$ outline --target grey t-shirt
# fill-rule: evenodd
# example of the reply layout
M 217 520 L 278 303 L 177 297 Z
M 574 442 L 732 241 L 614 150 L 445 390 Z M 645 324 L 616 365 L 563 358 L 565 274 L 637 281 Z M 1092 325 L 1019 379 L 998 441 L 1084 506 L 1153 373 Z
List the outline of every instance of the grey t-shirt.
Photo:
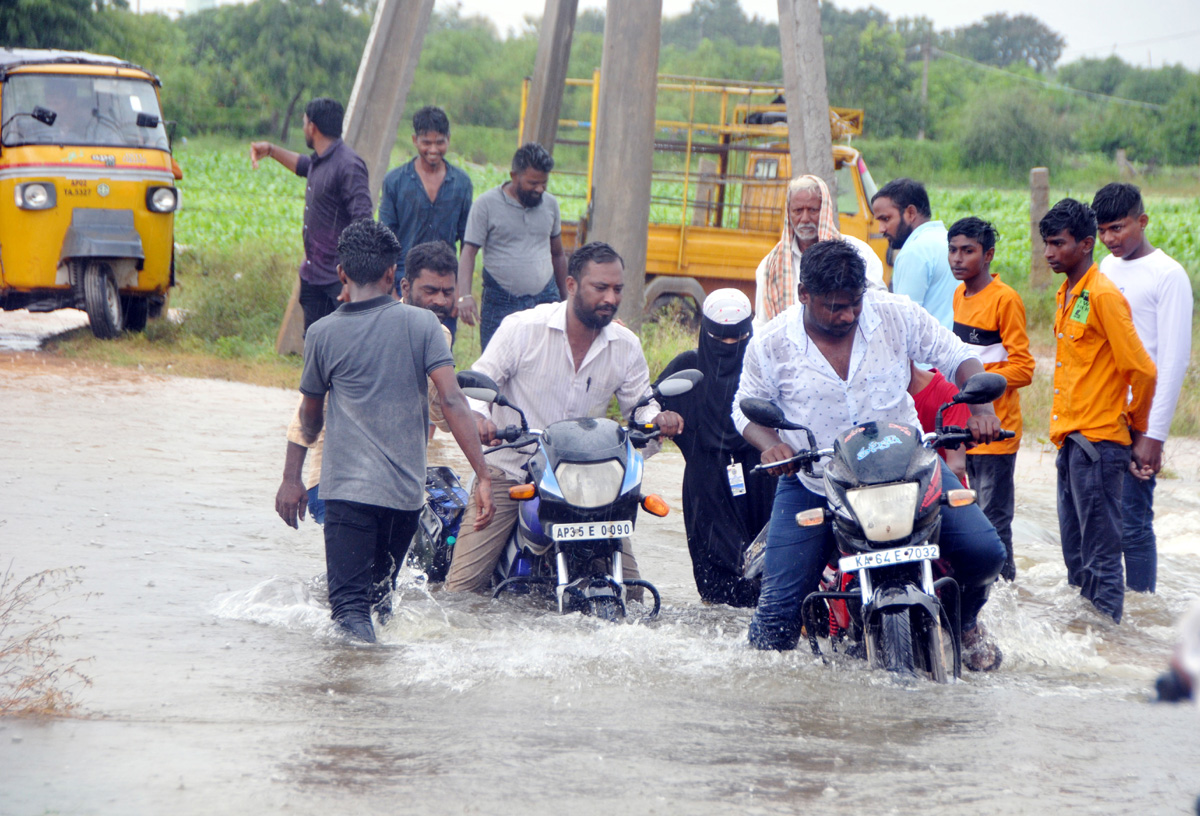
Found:
M 502 186 L 485 191 L 473 202 L 468 218 L 464 241 L 482 247 L 484 268 L 505 290 L 516 296 L 537 294 L 545 288 L 553 275 L 549 241 L 562 233 L 558 201 L 550 193 L 544 193 L 540 204 L 532 208 L 526 208 L 505 194 Z
M 308 397 L 322 398 L 329 393 L 326 423 L 326 440 L 320 482 L 320 497 L 325 500 L 342 500 L 402 510 L 417 510 L 423 505 L 426 473 L 425 451 L 429 420 L 426 377 L 434 370 L 454 363 L 437 317 L 431 311 L 410 306 L 384 296 L 366 301 L 342 304 L 334 313 L 314 323 L 307 332 L 300 391 Z

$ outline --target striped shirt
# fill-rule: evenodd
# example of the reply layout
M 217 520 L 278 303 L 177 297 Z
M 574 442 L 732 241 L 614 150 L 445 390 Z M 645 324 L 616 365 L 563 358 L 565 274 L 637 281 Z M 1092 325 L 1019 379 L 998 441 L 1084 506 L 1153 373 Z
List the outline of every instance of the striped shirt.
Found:
M 566 301 L 536 307 L 507 316 L 472 369 L 493 378 L 508 401 L 524 410 L 531 428 L 544 430 L 554 422 L 572 418 L 603 417 L 613 396 L 617 399 L 625 418 L 637 402 L 651 393 L 648 368 L 639 339 L 631 330 L 612 322 L 596 337 L 577 371 L 566 334 Z M 510 449 L 488 455 L 489 463 L 503 470 L 511 478 L 521 483 L 526 479 L 522 469 L 533 446 L 523 452 Z M 512 409 L 471 400 L 471 407 L 479 414 L 490 417 L 499 429 L 520 423 L 520 417 Z M 638 412 L 637 421 L 650 422 L 662 410 L 654 400 Z
M 819 448 L 831 447 L 839 432 L 866 421 L 896 422 L 920 428 L 914 402 L 907 390 L 910 378 L 909 360 L 936 366 L 951 380 L 962 362 L 976 355 L 928 312 L 907 297 L 869 289 L 864 293 L 862 310 L 855 332 L 847 379 L 841 379 L 803 327 L 803 305 L 796 304 L 770 322 L 761 334 L 754 334 L 747 349 L 738 391 L 733 402 L 733 422 L 741 433 L 750 422 L 740 411 L 740 401 L 751 396 L 768 400 L 780 407 L 789 421 L 811 428 Z M 808 449 L 806 436 L 800 431 L 779 431 L 781 440 L 797 451 Z M 815 479 L 801 473 L 805 487 L 823 496 L 822 466 L 814 465 Z

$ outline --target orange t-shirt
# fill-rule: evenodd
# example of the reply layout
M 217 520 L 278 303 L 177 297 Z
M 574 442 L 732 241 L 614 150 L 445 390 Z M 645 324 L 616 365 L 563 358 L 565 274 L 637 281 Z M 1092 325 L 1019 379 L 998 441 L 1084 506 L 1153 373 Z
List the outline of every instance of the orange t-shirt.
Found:
M 1156 367 L 1142 345 L 1133 324 L 1129 305 L 1117 287 L 1093 265 L 1069 292 L 1065 280 L 1058 290 L 1055 322 L 1056 350 L 1050 439 L 1059 448 L 1070 433 L 1079 431 L 1091 442 L 1111 441 L 1126 445 L 1131 443 L 1129 428 L 1145 432 L 1156 382 Z
M 992 281 L 978 294 L 967 296 L 964 284 L 958 287 L 953 297 L 954 333 L 978 354 L 986 371 L 1000 374 L 1008 380 L 1008 390 L 992 404 L 1002 427 L 1015 433 L 1013 438 L 970 448 L 967 454 L 1008 454 L 1018 452 L 1023 428 L 1018 389 L 1032 383 L 1035 362 L 1029 350 L 1024 304 L 1018 293 L 994 275 Z

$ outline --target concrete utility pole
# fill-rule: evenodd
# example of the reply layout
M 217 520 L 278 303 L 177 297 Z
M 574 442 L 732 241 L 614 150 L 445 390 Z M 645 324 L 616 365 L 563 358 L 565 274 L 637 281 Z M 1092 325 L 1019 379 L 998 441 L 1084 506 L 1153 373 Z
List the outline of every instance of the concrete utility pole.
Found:
M 435 0 L 379 0 L 375 15 L 346 111 L 343 132 L 343 140 L 363 158 L 367 165 L 372 202 L 377 201 L 413 78 Z M 303 353 L 303 315 L 298 301 L 300 284 L 297 280 L 277 337 L 276 349 L 278 354 Z
M 1037 166 L 1030 171 L 1030 238 L 1031 242 L 1030 283 L 1033 288 L 1043 290 L 1049 286 L 1052 276 L 1050 268 L 1044 254 L 1045 245 L 1040 233 L 1039 223 L 1049 209 L 1049 169 Z
M 561 107 L 577 11 L 578 0 L 546 0 L 539 36 L 539 42 L 529 95 L 521 142 L 537 142 L 552 153 Z
M 379 0 L 375 16 L 347 107 L 343 139 L 367 163 L 372 200 L 377 200 L 412 82 L 435 0 Z
M 778 0 L 779 20 L 792 177 L 812 173 L 825 181 L 832 195 L 837 195 L 832 155 L 832 141 L 826 73 L 818 0 Z M 835 220 L 838 211 L 834 206 Z
M 593 211 L 588 233 L 589 239 L 607 241 L 624 257 L 626 267 L 625 286 L 619 317 L 634 331 L 643 324 L 644 300 L 658 67 L 663 0 L 607 0 L 599 102 L 593 178 L 603 180 L 603 187 L 593 194 Z M 828 114 L 826 110 L 825 133 L 829 139 Z

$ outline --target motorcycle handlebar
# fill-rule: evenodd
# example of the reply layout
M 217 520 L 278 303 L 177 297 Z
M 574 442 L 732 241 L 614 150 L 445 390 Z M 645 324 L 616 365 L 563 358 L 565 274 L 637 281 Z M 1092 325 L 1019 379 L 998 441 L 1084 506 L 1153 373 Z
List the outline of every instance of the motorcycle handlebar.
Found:
M 633 426 L 628 428 L 628 437 L 632 445 L 636 448 L 644 448 L 651 441 L 661 436 L 661 431 L 656 427 L 651 424 L 640 426 Z
M 794 463 L 803 465 L 814 463 L 824 456 L 832 454 L 832 450 L 820 450 L 816 451 L 804 451 L 784 460 L 770 463 L 762 463 L 754 467 L 751 471 L 751 473 L 761 472 L 789 465 Z
M 956 427 L 947 427 L 933 440 L 933 447 L 955 450 L 963 444 L 974 442 L 974 437 L 969 431 Z M 1015 432 L 1007 430 L 1002 430 L 999 435 L 999 439 L 1010 439 L 1015 436 Z

